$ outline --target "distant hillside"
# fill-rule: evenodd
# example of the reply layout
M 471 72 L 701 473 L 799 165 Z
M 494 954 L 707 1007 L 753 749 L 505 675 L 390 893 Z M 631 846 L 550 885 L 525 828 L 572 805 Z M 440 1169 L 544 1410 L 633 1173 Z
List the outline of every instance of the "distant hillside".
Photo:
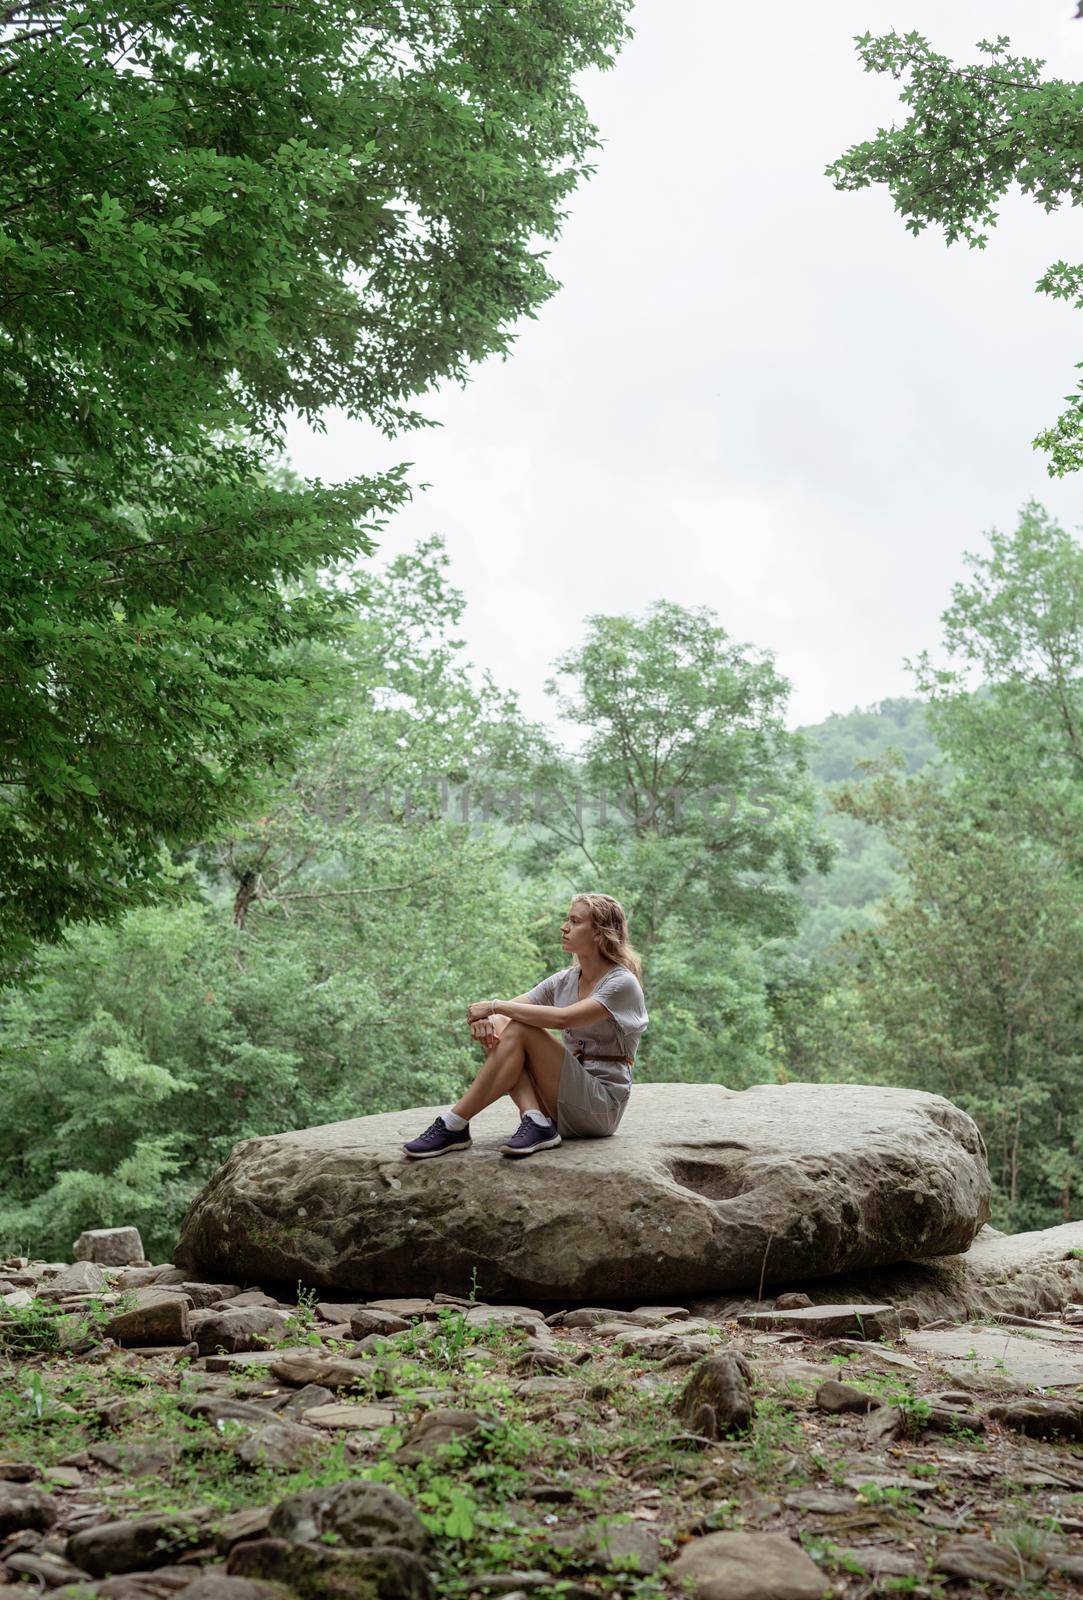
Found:
M 810 766 L 817 779 L 824 784 L 840 782 L 858 776 L 857 763 L 880 756 L 890 747 L 896 748 L 906 759 L 908 772 L 916 772 L 937 754 L 937 746 L 926 725 L 924 702 L 914 698 L 895 698 L 884 700 L 864 709 L 856 708 L 847 714 L 834 714 L 819 724 L 802 727 L 801 731 L 815 744 L 810 756 Z
M 826 829 L 839 845 L 839 854 L 829 875 L 808 879 L 800 892 L 810 912 L 795 947 L 803 956 L 821 955 L 847 927 L 866 926 L 875 920 L 874 904 L 900 884 L 894 854 L 878 832 L 853 819 L 831 813 L 825 795 L 823 807 Z M 834 714 L 819 724 L 800 729 L 810 740 L 809 762 L 811 772 L 823 788 L 860 777 L 859 763 L 877 757 L 893 747 L 904 756 L 908 773 L 916 773 L 937 755 L 937 746 L 926 725 L 923 701 L 896 697 L 844 714 Z

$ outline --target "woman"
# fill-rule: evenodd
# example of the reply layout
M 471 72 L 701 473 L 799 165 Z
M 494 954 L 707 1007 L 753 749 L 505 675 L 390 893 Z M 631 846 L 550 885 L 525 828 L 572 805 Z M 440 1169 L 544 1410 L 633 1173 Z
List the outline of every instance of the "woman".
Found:
M 562 928 L 562 945 L 572 957 L 572 965 L 546 978 L 527 993 L 508 1001 L 484 1001 L 471 1004 L 466 1017 L 473 1036 L 485 1044 L 487 1056 L 470 1088 L 455 1105 L 442 1113 L 424 1133 L 402 1146 L 408 1157 L 426 1158 L 470 1147 L 470 1116 L 508 1093 L 522 1114 L 518 1129 L 499 1149 L 508 1157 L 523 1157 L 558 1146 L 564 1137 L 602 1137 L 615 1133 L 629 1098 L 635 1053 L 648 1019 L 640 981 L 641 963 L 628 941 L 626 914 L 611 896 L 593 893 L 574 897 Z M 562 1029 L 562 1039 L 554 1038 L 548 1029 Z

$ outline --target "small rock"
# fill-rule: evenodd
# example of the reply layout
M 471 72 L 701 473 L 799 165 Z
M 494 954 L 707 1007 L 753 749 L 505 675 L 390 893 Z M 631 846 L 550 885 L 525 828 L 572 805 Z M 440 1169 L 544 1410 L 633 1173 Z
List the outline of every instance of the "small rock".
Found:
M 41 1477 L 41 1470 L 35 1463 L 18 1461 L 0 1461 L 0 1482 L 19 1483 L 26 1483 L 34 1481 Z
M 183 1592 L 186 1600 L 290 1600 L 289 1591 L 283 1586 L 275 1582 L 232 1576 L 221 1570 L 203 1571 Z
M 73 1259 L 77 1261 L 86 1261 L 113 1266 L 134 1266 L 144 1261 L 144 1250 L 138 1229 L 133 1226 L 87 1230 L 80 1234 L 72 1246 Z
M 253 1308 L 272 1309 L 283 1309 L 281 1302 L 263 1291 L 256 1289 L 236 1293 L 221 1298 L 228 1301 L 228 1306 L 223 1306 L 223 1309 L 249 1309 Z
M 123 1345 L 162 1345 L 187 1344 L 191 1338 L 187 1296 L 151 1287 L 134 1290 L 135 1306 L 113 1317 L 105 1326 L 104 1335 Z
M 830 1490 L 810 1488 L 796 1491 L 784 1496 L 782 1504 L 791 1509 L 818 1514 L 837 1514 L 853 1511 L 857 1503 L 853 1495 Z
M 149 1267 L 127 1267 L 111 1275 L 112 1286 L 116 1289 L 124 1292 L 129 1289 L 146 1287 L 153 1284 L 164 1284 L 167 1280 L 178 1283 L 185 1279 L 185 1274 L 180 1273 L 173 1277 L 173 1269 L 165 1266 L 153 1266 Z
M 215 1548 L 224 1556 L 240 1540 L 261 1538 L 267 1535 L 272 1507 L 263 1506 L 243 1509 L 225 1516 L 217 1525 L 214 1535 Z
M 449 1442 L 469 1436 L 481 1426 L 482 1419 L 476 1412 L 446 1408 L 436 1408 L 423 1415 L 410 1431 L 399 1450 L 395 1454 L 395 1459 L 405 1464 L 414 1464 Z M 535 1382 L 544 1380 L 529 1380 Z
M 259 1425 L 264 1425 L 275 1418 L 275 1414 L 268 1405 L 255 1403 L 226 1392 L 221 1394 L 211 1393 L 178 1400 L 179 1409 L 191 1417 L 204 1420 L 216 1425 L 223 1420 L 233 1420 L 250 1422 Z
M 382 1484 L 354 1479 L 324 1488 L 306 1491 L 285 1497 L 274 1507 L 269 1520 L 269 1532 L 273 1539 L 291 1542 L 311 1542 L 331 1533 L 345 1545 L 355 1549 L 386 1545 L 421 1553 L 426 1547 L 429 1536 L 409 1500 Z
M 83 1481 L 83 1474 L 78 1468 L 67 1466 L 54 1466 L 43 1469 L 43 1477 L 44 1481 L 58 1488 L 79 1488 Z
M 8 1480 L 0 1483 L 0 1540 L 11 1534 L 23 1530 L 47 1531 L 57 1519 L 57 1506 L 51 1495 L 32 1482 Z
M 831 1413 L 859 1412 L 866 1413 L 880 1407 L 883 1403 L 880 1398 L 840 1381 L 829 1379 L 820 1385 L 816 1392 L 815 1399 L 816 1406 L 821 1410 Z
M 136 1519 L 104 1522 L 76 1532 L 68 1540 L 64 1553 L 69 1561 L 96 1577 L 130 1573 L 157 1565 L 166 1566 L 175 1557 L 199 1544 L 203 1530 L 201 1520 L 194 1515 L 181 1513 L 174 1516 L 152 1515 Z
M 314 1427 L 330 1430 L 357 1430 L 374 1431 L 392 1424 L 396 1417 L 395 1411 L 387 1407 L 375 1405 L 357 1405 L 332 1403 L 312 1407 L 306 1413 L 306 1422 Z
M 872 1465 L 867 1469 L 847 1475 L 843 1480 L 845 1486 L 857 1492 L 870 1487 L 878 1490 L 896 1489 L 905 1491 L 915 1496 L 924 1495 L 937 1495 L 938 1487 L 935 1481 L 911 1477 L 907 1475 L 883 1471 L 881 1466 Z
M 520 1328 L 535 1332 L 545 1321 L 543 1314 L 533 1308 L 520 1306 L 474 1306 L 464 1315 L 468 1325 L 475 1328 Z
M 990 1418 L 1003 1426 L 1032 1437 L 1083 1439 L 1083 1405 L 1076 1401 L 1047 1398 L 1025 1398 L 1017 1401 L 992 1405 L 989 1410 Z
M 108 1441 L 91 1446 L 88 1454 L 92 1461 L 132 1478 L 161 1476 L 169 1472 L 176 1463 L 178 1453 L 176 1446 L 170 1443 L 141 1443 L 134 1441 L 118 1445 Z
M 334 1392 L 330 1389 L 317 1384 L 308 1384 L 286 1396 L 284 1403 L 275 1403 L 276 1416 L 298 1420 L 302 1419 L 307 1411 L 315 1407 L 330 1404 L 335 1400 Z
M 91 1260 L 82 1260 L 65 1267 L 46 1284 L 40 1286 L 38 1292 L 41 1298 L 58 1299 L 70 1294 L 96 1294 L 106 1289 L 106 1279 L 101 1267 Z
M 285 1336 L 286 1313 L 258 1306 L 250 1306 L 237 1309 L 200 1311 L 191 1315 L 192 1331 L 202 1356 L 222 1352 L 232 1354 L 261 1350 L 282 1340 Z
M 771 1366 L 769 1375 L 775 1380 L 783 1383 L 794 1382 L 802 1385 L 819 1387 L 823 1383 L 836 1378 L 837 1369 L 822 1362 L 814 1362 L 798 1357 L 784 1359 Z
M 963 1535 L 942 1546 L 931 1564 L 935 1572 L 973 1582 L 990 1583 L 1015 1590 L 1027 1579 L 1036 1579 L 1041 1575 L 1042 1567 L 1028 1561 L 1015 1551 L 979 1535 Z
M 352 1337 L 359 1340 L 373 1334 L 388 1337 L 396 1333 L 409 1331 L 411 1325 L 408 1320 L 391 1312 L 368 1306 L 360 1306 L 354 1309 L 348 1320 Z
M 554 1573 L 537 1570 L 511 1570 L 501 1573 L 482 1573 L 470 1574 L 464 1581 L 464 1586 L 470 1592 L 478 1590 L 505 1595 L 510 1600 L 515 1593 L 527 1594 L 536 1589 L 553 1589 Z M 561 1580 L 560 1600 L 576 1600 L 576 1592 L 588 1600 L 596 1600 L 596 1591 L 573 1584 L 566 1586 L 565 1580 Z
M 755 1409 L 750 1386 L 750 1370 L 742 1355 L 727 1353 L 703 1360 L 695 1367 L 677 1401 L 677 1413 L 693 1432 L 714 1441 L 750 1428 Z
M 873 1342 L 849 1339 L 833 1339 L 824 1346 L 825 1352 L 834 1355 L 863 1356 L 875 1364 L 915 1372 L 922 1371 L 919 1363 L 904 1353 Z
M 839 1305 L 818 1305 L 794 1310 L 738 1314 L 737 1323 L 752 1328 L 772 1328 L 793 1330 L 811 1337 L 855 1336 L 866 1341 L 897 1334 L 900 1328 L 898 1314 L 892 1306 L 885 1304 L 843 1304 Z
M 512 1369 L 517 1373 L 542 1372 L 552 1372 L 565 1370 L 568 1364 L 565 1355 L 557 1349 L 539 1344 L 535 1341 L 529 1341 L 527 1347 L 512 1363 Z
M 775 1297 L 774 1309 L 781 1311 L 790 1310 L 797 1310 L 813 1306 L 813 1302 L 809 1296 L 802 1292 L 785 1292 Z
M 340 1303 L 336 1302 L 318 1302 L 315 1307 L 316 1314 L 325 1322 L 332 1325 L 349 1324 L 351 1317 L 362 1308 L 363 1303 L 357 1302 Z
M 890 1578 L 909 1578 L 923 1571 L 925 1563 L 910 1553 L 890 1546 L 865 1545 L 836 1549 L 836 1557 L 845 1557 L 861 1566 L 866 1573 L 876 1582 Z
M 596 1565 L 608 1566 L 634 1561 L 634 1571 L 645 1574 L 655 1573 L 660 1563 L 659 1537 L 654 1529 L 637 1521 L 623 1522 L 602 1518 L 592 1526 L 590 1541 L 590 1557 Z
M 283 1355 L 270 1363 L 270 1372 L 278 1381 L 300 1387 L 315 1384 L 334 1390 L 353 1387 L 369 1378 L 373 1371 L 372 1363 L 340 1357 L 305 1352 Z
M 404 1318 L 419 1317 L 428 1320 L 438 1318 L 439 1308 L 432 1299 L 417 1297 L 399 1297 L 373 1300 L 364 1303 L 370 1308 L 389 1312 Z
M 153 1570 L 139 1570 L 111 1577 L 94 1585 L 94 1593 L 98 1600 L 170 1600 L 193 1582 L 194 1570 L 191 1565 L 179 1566 L 166 1566 Z
M 238 1285 L 223 1283 L 207 1283 L 187 1280 L 176 1287 L 187 1295 L 194 1309 L 207 1309 L 220 1306 L 226 1308 L 235 1304 L 235 1297 L 240 1295 L 241 1291 Z
M 1062 1553 L 1052 1553 L 1047 1556 L 1048 1565 L 1053 1570 L 1079 1585 L 1083 1586 L 1083 1556 L 1064 1552 Z
M 87 1580 L 90 1575 L 83 1570 L 74 1566 L 57 1553 L 42 1549 L 5 1553 L 3 1557 L 3 1564 L 11 1574 L 24 1575 L 33 1579 L 42 1587 L 50 1589 Z
M 382 1545 L 370 1548 L 340 1548 L 314 1543 L 293 1543 L 277 1537 L 235 1544 L 226 1562 L 229 1575 L 265 1579 L 283 1583 L 301 1600 L 367 1600 L 378 1595 L 383 1600 L 428 1600 L 431 1590 L 428 1572 L 420 1556 L 408 1549 Z
M 560 1326 L 571 1329 L 576 1328 L 590 1328 L 602 1323 L 618 1321 L 621 1313 L 607 1308 L 585 1307 L 572 1310 L 553 1313 L 545 1319 L 548 1326 Z
M 694 1600 L 820 1600 L 829 1584 L 825 1575 L 798 1544 L 782 1534 L 730 1532 L 719 1532 L 695 1539 L 686 1544 L 670 1568 L 670 1576 L 678 1586 L 690 1579 Z
M 292 1470 L 304 1464 L 324 1443 L 322 1436 L 313 1429 L 288 1420 L 276 1419 L 255 1430 L 232 1446 L 236 1458 L 248 1466 L 269 1467 Z

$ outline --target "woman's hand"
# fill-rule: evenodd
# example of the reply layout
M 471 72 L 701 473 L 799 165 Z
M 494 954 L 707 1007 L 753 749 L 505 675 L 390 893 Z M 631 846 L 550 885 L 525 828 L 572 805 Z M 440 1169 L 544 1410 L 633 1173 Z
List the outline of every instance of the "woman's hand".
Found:
M 488 1000 L 474 1003 L 468 1007 L 467 1020 L 471 1024 L 477 1021 L 486 1020 L 491 1016 L 494 1002 Z
M 470 1029 L 473 1037 L 484 1045 L 487 1052 L 495 1048 L 509 1020 L 506 1016 L 497 1015 L 492 1017 L 486 1017 L 470 1023 Z

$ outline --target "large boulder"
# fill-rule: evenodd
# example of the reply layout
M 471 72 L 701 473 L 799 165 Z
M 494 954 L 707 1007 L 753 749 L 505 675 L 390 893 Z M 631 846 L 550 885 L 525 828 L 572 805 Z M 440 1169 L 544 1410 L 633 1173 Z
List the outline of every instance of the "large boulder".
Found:
M 574 1141 L 522 1163 L 497 1153 L 514 1113 L 505 1101 L 473 1119 L 473 1147 L 435 1160 L 411 1161 L 400 1150 L 440 1109 L 425 1108 L 375 1115 L 240 1143 L 188 1210 L 174 1259 L 194 1272 L 259 1281 L 333 1286 L 368 1296 L 467 1291 L 476 1268 L 478 1292 L 488 1298 L 516 1296 L 535 1300 L 653 1298 L 708 1293 L 964 1251 L 989 1214 L 989 1182 L 981 1134 L 967 1114 L 937 1095 L 899 1089 L 793 1083 L 732 1091 L 710 1083 L 637 1085 L 616 1137 Z

